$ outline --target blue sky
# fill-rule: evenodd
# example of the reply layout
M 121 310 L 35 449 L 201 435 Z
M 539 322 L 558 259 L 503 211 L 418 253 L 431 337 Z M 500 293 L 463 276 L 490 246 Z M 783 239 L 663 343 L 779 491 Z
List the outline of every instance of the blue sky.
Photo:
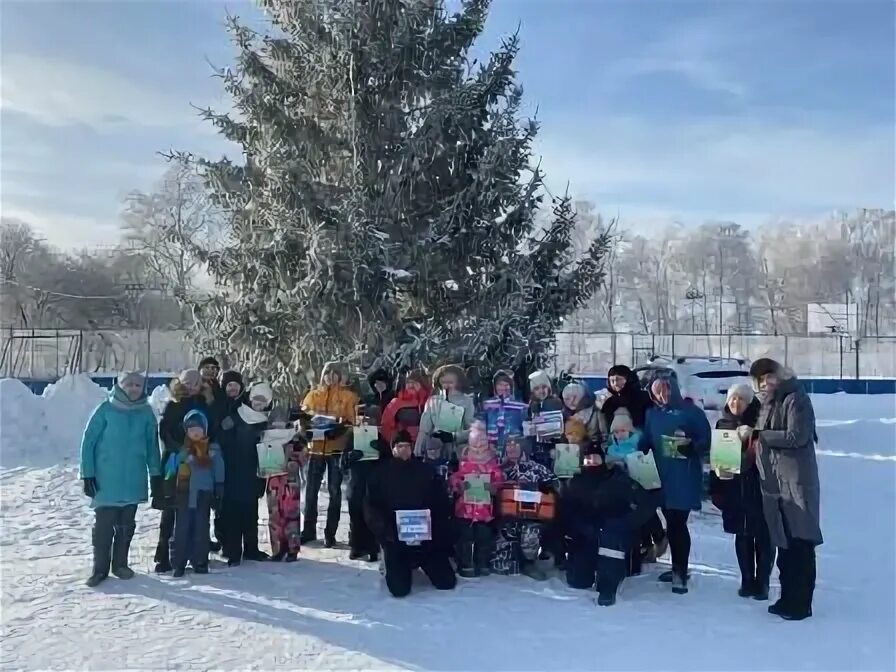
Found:
M 594 201 L 601 211 L 637 226 L 657 226 L 673 220 L 695 223 L 722 217 L 751 225 L 770 219 L 822 217 L 833 209 L 894 206 L 894 100 L 894 4 L 889 0 L 763 0 L 690 2 L 674 0 L 494 0 L 487 30 L 476 50 L 483 54 L 519 26 L 523 47 L 517 64 L 530 113 L 538 107 L 542 130 L 537 147 L 554 193 L 568 185 L 576 196 Z M 56 2 L 45 0 L 3 0 L 0 6 L 0 171 L 3 215 L 25 219 L 59 247 L 112 244 L 117 240 L 122 197 L 131 189 L 149 190 L 165 167 L 157 152 L 171 147 L 216 155 L 232 150 L 196 115 L 192 105 L 225 107 L 227 103 L 208 63 L 225 66 L 232 57 L 222 24 L 227 10 L 245 17 L 255 13 L 247 2 L 136 0 Z

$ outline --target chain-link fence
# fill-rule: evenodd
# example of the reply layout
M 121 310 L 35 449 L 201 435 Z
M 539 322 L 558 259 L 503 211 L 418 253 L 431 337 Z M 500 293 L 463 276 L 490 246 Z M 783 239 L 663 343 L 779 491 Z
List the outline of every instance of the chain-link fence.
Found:
M 738 334 L 636 334 L 563 331 L 557 333 L 556 366 L 557 370 L 570 368 L 581 373 L 604 373 L 615 363 L 636 366 L 644 364 L 651 355 L 740 357 L 752 360 L 762 357 L 771 357 L 782 362 L 802 376 L 837 378 L 896 378 L 896 337 L 868 337 L 856 340 L 845 334 L 811 336 Z

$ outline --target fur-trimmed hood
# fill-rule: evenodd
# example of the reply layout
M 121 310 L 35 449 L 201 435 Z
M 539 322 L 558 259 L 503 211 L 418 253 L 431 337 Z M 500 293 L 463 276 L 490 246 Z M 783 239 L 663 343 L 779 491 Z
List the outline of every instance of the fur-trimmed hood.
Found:
M 186 387 L 180 379 L 176 378 L 170 381 L 169 386 L 169 394 L 172 402 L 180 402 L 189 397 Z M 200 394 L 209 406 L 215 402 L 214 392 L 206 382 L 203 382 L 200 388 Z
M 340 384 L 343 386 L 347 386 L 349 382 L 348 369 L 347 365 L 345 363 L 338 361 L 331 361 L 324 364 L 321 371 L 320 381 L 320 385 L 324 385 L 323 379 L 326 374 L 331 373 L 336 373 L 340 378 Z

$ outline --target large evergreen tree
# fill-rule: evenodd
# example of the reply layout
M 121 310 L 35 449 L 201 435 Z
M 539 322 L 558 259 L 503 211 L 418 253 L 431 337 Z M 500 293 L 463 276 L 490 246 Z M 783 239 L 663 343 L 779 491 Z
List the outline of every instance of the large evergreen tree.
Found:
M 272 25 L 263 36 L 232 18 L 228 27 L 238 51 L 235 67 L 219 73 L 235 107 L 233 113 L 204 112 L 225 137 L 243 147 L 243 162 L 197 160 L 217 203 L 229 215 L 229 242 L 222 250 L 201 253 L 222 292 L 195 307 L 202 333 L 252 374 L 270 376 L 284 391 L 304 388 L 325 360 L 338 356 L 364 367 L 384 365 L 394 369 L 458 360 L 486 371 L 504 365 L 519 369 L 546 363 L 559 322 L 588 298 L 601 280 L 607 236 L 597 238 L 583 259 L 573 259 L 571 237 L 576 222 L 568 198 L 554 200 L 552 224 L 541 227 L 535 219 L 542 201 L 542 174 L 530 157 L 537 123 L 520 120 L 521 91 L 512 66 L 520 44 L 514 35 L 481 66 L 469 63 L 469 49 L 484 27 L 488 0 L 467 0 L 457 14 L 448 15 L 440 0 L 259 0 Z

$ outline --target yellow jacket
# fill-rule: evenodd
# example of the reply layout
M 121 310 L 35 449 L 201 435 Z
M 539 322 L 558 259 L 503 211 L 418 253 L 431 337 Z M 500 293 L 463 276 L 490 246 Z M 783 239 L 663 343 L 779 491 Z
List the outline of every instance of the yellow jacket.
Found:
M 335 417 L 341 422 L 348 424 L 354 424 L 359 402 L 358 396 L 348 388 L 342 385 L 323 386 L 321 385 L 308 392 L 302 403 L 302 410 L 310 414 L 325 415 Z M 312 441 L 309 450 L 309 454 L 327 456 L 340 453 L 346 449 L 352 439 L 351 429 L 344 434 L 336 438 L 316 441 Z

